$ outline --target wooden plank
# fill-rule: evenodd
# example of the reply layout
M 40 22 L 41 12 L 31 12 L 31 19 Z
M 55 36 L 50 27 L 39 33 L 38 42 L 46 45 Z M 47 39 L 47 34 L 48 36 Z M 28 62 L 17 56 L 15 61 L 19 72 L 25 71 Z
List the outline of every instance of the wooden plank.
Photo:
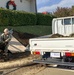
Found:
M 8 50 L 9 50 L 13 53 L 20 52 L 24 52 L 26 48 L 26 47 L 21 44 L 16 38 L 12 37 L 11 41 L 9 43 Z

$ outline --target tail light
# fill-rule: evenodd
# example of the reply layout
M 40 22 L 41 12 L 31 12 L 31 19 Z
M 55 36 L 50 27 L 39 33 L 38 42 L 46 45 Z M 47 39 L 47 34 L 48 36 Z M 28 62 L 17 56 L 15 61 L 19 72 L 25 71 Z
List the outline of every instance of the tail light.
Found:
M 72 53 L 66 52 L 65 55 L 66 56 L 68 57 L 72 55 L 70 54 Z
M 70 56 L 74 56 L 74 53 L 67 52 L 66 51 L 65 56 L 70 57 Z
M 74 53 L 72 53 L 71 56 L 74 56 Z
M 36 55 L 40 55 L 40 52 L 38 51 L 33 52 L 34 56 L 36 53 Z

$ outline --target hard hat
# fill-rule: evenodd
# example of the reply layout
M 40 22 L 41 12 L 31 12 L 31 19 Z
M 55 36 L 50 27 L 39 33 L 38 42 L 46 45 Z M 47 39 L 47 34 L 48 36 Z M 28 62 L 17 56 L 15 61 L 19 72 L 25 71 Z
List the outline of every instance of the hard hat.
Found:
M 4 30 L 4 34 L 5 32 L 9 33 L 9 32 L 8 28 L 5 28 Z

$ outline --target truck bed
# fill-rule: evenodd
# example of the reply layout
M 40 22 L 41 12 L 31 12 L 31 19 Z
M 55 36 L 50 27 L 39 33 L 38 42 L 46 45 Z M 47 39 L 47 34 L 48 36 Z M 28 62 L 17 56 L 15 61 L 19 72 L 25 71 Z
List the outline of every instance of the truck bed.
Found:
M 36 51 L 36 50 L 40 51 L 51 52 L 61 52 L 65 51 L 74 52 L 74 38 L 72 37 L 66 37 L 62 38 L 40 38 L 30 39 L 30 50 L 32 51 Z

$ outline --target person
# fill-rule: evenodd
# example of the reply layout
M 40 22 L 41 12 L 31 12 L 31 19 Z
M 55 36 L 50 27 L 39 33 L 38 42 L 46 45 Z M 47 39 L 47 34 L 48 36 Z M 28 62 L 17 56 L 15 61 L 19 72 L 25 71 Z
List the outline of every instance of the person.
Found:
M 2 47 L 4 47 L 3 51 L 5 56 L 9 55 L 8 54 L 8 49 L 7 49 L 10 39 L 11 41 L 12 35 L 10 33 L 9 29 L 7 28 L 5 28 L 4 31 L 5 32 L 1 34 L 1 42 L 2 42 L 4 46 Z

